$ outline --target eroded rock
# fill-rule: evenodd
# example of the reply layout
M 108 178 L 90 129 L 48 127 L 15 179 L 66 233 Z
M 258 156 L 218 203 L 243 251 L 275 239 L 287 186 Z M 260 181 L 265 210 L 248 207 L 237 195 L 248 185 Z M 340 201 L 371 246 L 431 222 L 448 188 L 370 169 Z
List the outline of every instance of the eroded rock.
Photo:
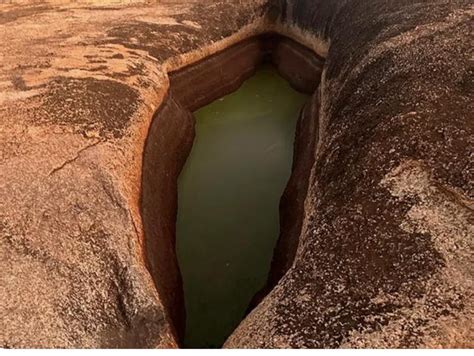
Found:
M 174 2 L 170 4 L 88 5 L 65 3 L 61 5 L 1 5 L 0 124 L 0 262 L 0 347 L 177 347 L 179 343 L 176 321 L 178 312 L 169 308 L 174 294 L 154 282 L 145 253 L 145 231 L 140 212 L 140 201 L 144 147 L 153 115 L 165 97 L 168 87 L 167 72 L 199 59 L 239 40 L 259 28 L 266 5 L 264 1 L 209 1 L 205 2 Z M 158 270 L 162 280 L 179 278 L 175 269 Z M 174 263 L 172 255 L 167 266 Z
M 291 1 L 287 2 L 285 22 L 330 42 L 320 90 L 319 136 L 305 209 L 305 218 L 294 262 L 275 288 L 243 322 L 225 344 L 230 347 L 472 347 L 473 328 L 472 263 L 467 256 L 472 256 L 472 162 L 472 90 L 465 80 L 470 77 L 468 28 L 473 14 L 471 5 L 463 1 L 446 2 L 380 1 Z
M 472 76 L 469 39 L 473 10 L 469 1 L 414 1 L 212 0 L 148 4 L 138 1 L 127 4 L 0 5 L 0 197 L 0 345 L 4 347 L 177 347 L 179 343 L 179 291 L 169 287 L 179 284 L 179 272 L 173 259 L 148 260 L 145 239 L 147 235 L 139 202 L 145 179 L 143 158 L 153 114 L 169 98 L 167 74 L 269 30 L 291 37 L 326 59 L 321 82 L 305 112 L 301 132 L 314 134 L 301 152 L 303 167 L 312 166 L 309 177 L 305 168 L 298 175 L 309 182 L 307 191 L 293 181 L 288 187 L 299 215 L 287 210 L 290 219 L 303 218 L 300 223 L 288 225 L 292 232 L 280 241 L 272 272 L 271 291 L 225 343 L 229 347 L 472 347 L 473 332 L 472 261 L 472 122 Z M 149 205 L 154 218 L 174 212 L 166 202 L 174 184 L 164 169 L 152 164 L 149 171 L 162 174 L 163 204 Z M 160 155 L 182 153 L 189 149 L 187 139 L 177 135 L 170 152 L 163 146 L 147 148 Z M 149 245 L 160 253 L 174 248 L 171 240 Z M 172 235 L 173 226 L 163 225 L 156 238 Z M 170 157 L 165 160 L 173 178 L 178 168 Z M 175 131 L 178 126 L 167 126 L 153 135 Z M 189 120 L 181 126 L 192 136 Z M 308 88 L 305 78 L 299 78 L 299 85 Z

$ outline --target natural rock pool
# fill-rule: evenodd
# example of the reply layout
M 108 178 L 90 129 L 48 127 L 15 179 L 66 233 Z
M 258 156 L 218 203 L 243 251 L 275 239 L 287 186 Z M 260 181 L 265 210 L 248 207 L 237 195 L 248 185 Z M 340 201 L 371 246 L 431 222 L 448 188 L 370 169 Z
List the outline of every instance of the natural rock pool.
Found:
M 196 124 L 196 136 L 192 150 L 178 181 L 177 254 L 183 279 L 186 311 L 186 329 L 184 347 L 220 347 L 243 318 L 252 298 L 265 284 L 270 266 L 274 247 L 279 234 L 279 201 L 291 172 L 295 129 L 299 113 L 307 96 L 296 91 L 270 66 L 264 66 L 236 91 L 195 112 Z

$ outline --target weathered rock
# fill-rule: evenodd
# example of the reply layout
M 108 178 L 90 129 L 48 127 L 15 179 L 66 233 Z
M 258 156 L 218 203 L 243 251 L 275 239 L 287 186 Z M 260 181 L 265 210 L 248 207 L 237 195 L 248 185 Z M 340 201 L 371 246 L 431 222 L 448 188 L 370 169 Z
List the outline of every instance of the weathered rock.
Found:
M 472 187 L 472 73 L 469 60 L 472 7 L 469 1 L 307 0 L 207 0 L 146 4 L 141 1 L 126 1 L 132 5 L 87 4 L 0 5 L 0 347 L 177 347 L 182 326 L 180 278 L 174 254 L 175 179 L 192 141 L 192 94 L 183 89 L 170 94 L 168 74 L 264 32 L 276 31 L 296 40 L 327 59 L 320 85 L 304 111 L 297 136 L 295 170 L 283 203 L 285 222 L 272 269 L 271 292 L 243 322 L 227 342 L 227 347 L 402 347 L 473 346 Z M 299 88 L 313 91 L 319 82 L 297 74 L 299 69 L 319 75 L 319 63 L 302 54 L 301 62 L 278 60 L 282 73 Z M 240 62 L 236 83 L 216 82 L 224 93 L 254 69 L 267 45 L 259 41 L 258 50 L 244 51 L 252 60 Z M 273 48 L 274 57 L 300 53 L 297 46 Z M 196 103 L 210 101 L 211 92 Z
M 473 347 L 473 182 L 472 151 L 473 123 L 472 71 L 470 61 L 470 25 L 473 13 L 472 3 L 465 1 L 332 1 L 288 0 L 286 4 L 284 21 L 294 30 L 324 39 L 329 45 L 320 91 L 319 136 L 305 209 L 305 217 L 296 257 L 290 268 L 274 289 L 242 323 L 226 343 L 226 347 Z
M 166 73 L 230 45 L 258 29 L 265 9 L 265 1 L 199 1 L 161 5 L 107 6 L 69 4 L 61 5 L 0 5 L 0 78 L 0 347 L 177 347 L 179 309 L 170 309 L 180 291 L 169 291 L 167 281 L 180 280 L 174 268 L 156 269 L 151 265 L 154 279 L 164 282 L 156 285 L 148 269 L 144 245 L 147 232 L 140 214 L 140 201 L 144 147 L 152 117 L 166 95 L 168 84 Z M 168 195 L 176 193 L 162 188 L 171 181 L 157 177 L 157 185 L 165 194 L 161 206 L 164 219 L 169 214 Z M 172 254 L 169 259 L 158 261 L 160 266 L 175 266 Z M 171 246 L 163 235 L 157 246 Z

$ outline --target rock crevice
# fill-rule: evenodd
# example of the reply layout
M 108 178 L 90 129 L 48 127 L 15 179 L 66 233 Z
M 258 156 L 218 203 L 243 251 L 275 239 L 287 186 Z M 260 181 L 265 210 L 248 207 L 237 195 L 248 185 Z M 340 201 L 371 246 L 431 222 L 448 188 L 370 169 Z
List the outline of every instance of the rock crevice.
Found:
M 323 62 L 316 54 L 297 43 L 273 33 L 267 33 L 247 39 L 211 56 L 169 74 L 170 86 L 166 97 L 155 115 L 149 131 L 143 159 L 142 194 L 141 202 L 145 233 L 145 244 L 148 263 L 156 285 L 176 330 L 178 339 L 182 337 L 184 329 L 184 307 L 182 283 L 175 252 L 177 201 L 177 179 L 191 148 L 194 137 L 194 120 L 192 112 L 235 90 L 265 62 L 272 62 L 283 76 L 287 78 L 294 87 L 302 91 L 311 92 L 318 84 Z M 301 181 L 307 178 L 305 169 L 309 169 L 310 151 L 313 143 L 314 116 L 302 115 L 299 125 L 291 187 L 287 189 L 286 197 L 281 204 L 288 212 L 297 206 L 297 213 L 293 214 L 282 213 L 283 233 L 280 239 L 285 244 L 297 244 L 298 235 L 297 231 L 301 223 L 301 215 L 307 183 Z M 317 101 L 312 101 L 308 107 L 312 114 L 316 109 Z M 275 255 L 287 255 L 282 246 Z M 292 262 L 290 253 L 285 261 L 285 266 Z M 294 231 L 287 233 L 290 228 L 285 225 L 291 225 Z

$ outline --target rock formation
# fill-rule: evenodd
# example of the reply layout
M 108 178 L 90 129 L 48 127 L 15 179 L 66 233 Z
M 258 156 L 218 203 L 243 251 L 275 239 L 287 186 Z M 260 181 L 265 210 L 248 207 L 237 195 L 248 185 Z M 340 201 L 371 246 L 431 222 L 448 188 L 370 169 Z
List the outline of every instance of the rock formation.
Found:
M 473 14 L 472 4 L 465 1 L 289 1 L 284 5 L 284 24 L 295 31 L 316 36 L 329 44 L 319 95 L 320 104 L 318 138 L 305 207 L 303 226 L 294 260 L 274 289 L 242 323 L 226 343 L 229 347 L 472 347 L 473 333 L 472 259 L 473 247 L 473 193 L 472 140 L 474 128 L 472 118 L 472 71 L 470 67 L 469 23 Z
M 132 0 L 120 5 L 89 3 L 0 4 L 0 309 L 0 347 L 179 347 L 183 324 L 182 293 L 174 251 L 175 181 L 193 139 L 191 110 L 210 100 L 176 88 L 203 59 L 250 42 L 259 49 L 245 52 L 235 85 L 251 72 L 265 54 L 270 53 L 290 82 L 301 89 L 314 92 L 300 119 L 293 176 L 282 203 L 283 226 L 265 296 L 231 336 L 225 347 L 472 347 L 473 332 L 472 259 L 473 244 L 472 89 L 470 27 L 474 10 L 470 1 L 308 0 L 206 0 L 153 3 Z M 291 51 L 314 53 L 325 60 L 321 79 L 307 80 L 309 75 L 319 76 L 322 62 L 300 55 L 308 67 L 303 76 L 284 60 Z M 265 41 L 252 42 L 252 38 L 269 33 L 283 35 L 307 48 L 281 41 L 269 52 Z M 209 96 L 233 89 L 232 85 Z

